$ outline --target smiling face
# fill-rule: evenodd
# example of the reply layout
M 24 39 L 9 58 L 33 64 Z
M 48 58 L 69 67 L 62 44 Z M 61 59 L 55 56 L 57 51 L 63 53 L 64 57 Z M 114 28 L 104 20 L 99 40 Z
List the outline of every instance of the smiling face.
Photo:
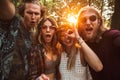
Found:
M 63 44 L 64 45 L 68 47 L 72 47 L 74 45 L 75 41 L 74 39 L 66 35 L 67 34 L 72 34 L 73 33 L 72 29 L 68 29 L 67 31 L 61 32 L 61 40 Z
M 96 37 L 100 28 L 100 26 L 98 25 L 100 25 L 99 21 L 98 16 L 94 10 L 86 10 L 84 11 L 80 14 L 79 19 L 78 27 L 80 35 L 82 36 L 85 41 L 90 41 L 90 42 L 94 41 L 94 40 Z
M 68 47 L 72 47 L 75 43 L 75 39 L 69 36 L 69 35 L 74 34 L 74 32 L 73 28 L 68 25 L 64 25 L 60 27 L 59 26 L 57 33 L 59 34 L 57 35 L 60 42 L 63 46 Z
M 47 44 L 51 44 L 51 42 L 53 38 L 55 31 L 56 30 L 54 25 L 48 20 L 46 20 L 41 27 L 41 34 L 43 38 L 45 43 Z

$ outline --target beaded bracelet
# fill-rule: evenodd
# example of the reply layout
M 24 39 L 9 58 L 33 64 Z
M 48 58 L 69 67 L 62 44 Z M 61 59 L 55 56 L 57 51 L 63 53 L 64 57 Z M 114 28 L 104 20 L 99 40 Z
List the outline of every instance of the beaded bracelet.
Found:
M 80 38 L 77 38 L 79 45 L 83 45 L 81 44 L 85 41 L 83 39 L 79 37 Z

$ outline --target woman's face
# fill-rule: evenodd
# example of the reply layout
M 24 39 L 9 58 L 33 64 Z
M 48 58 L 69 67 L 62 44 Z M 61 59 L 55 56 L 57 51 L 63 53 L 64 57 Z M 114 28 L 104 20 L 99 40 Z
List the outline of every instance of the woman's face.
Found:
M 53 38 L 53 36 L 55 32 L 55 26 L 53 25 L 52 24 L 49 20 L 46 20 L 43 24 L 43 26 L 41 28 L 42 37 L 43 37 L 45 43 L 50 44 Z
M 68 29 L 64 31 L 61 32 L 60 37 L 62 44 L 67 47 L 72 47 L 75 43 L 75 39 L 71 38 L 69 35 L 73 34 L 73 29 L 69 28 L 71 29 Z

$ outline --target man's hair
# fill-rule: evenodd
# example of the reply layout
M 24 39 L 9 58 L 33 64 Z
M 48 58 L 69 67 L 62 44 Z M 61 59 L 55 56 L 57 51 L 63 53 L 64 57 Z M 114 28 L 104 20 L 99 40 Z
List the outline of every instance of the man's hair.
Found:
M 97 15 L 100 22 L 100 27 L 103 23 L 103 20 L 99 10 L 96 8 L 92 6 L 86 6 L 82 8 L 81 8 L 78 14 L 78 22 L 79 24 L 79 20 L 80 18 L 82 13 L 86 11 L 92 11 Z
M 78 14 L 77 26 L 79 34 L 81 33 L 81 29 L 79 23 L 80 25 L 80 20 L 81 14 L 87 11 L 91 11 L 95 13 L 97 15 L 98 21 L 99 30 L 98 33 L 99 33 L 98 36 L 99 37 L 106 29 L 104 25 L 104 22 L 102 18 L 101 14 L 99 10 L 93 6 L 86 6 L 82 8 L 81 8 Z
M 41 10 L 40 9 L 41 15 L 39 16 L 44 17 L 45 16 L 46 10 L 45 6 L 41 5 L 39 1 L 40 0 L 23 0 L 22 4 L 18 7 L 18 12 L 20 16 L 24 17 L 24 14 L 26 3 L 31 3 L 36 4 L 40 6 Z

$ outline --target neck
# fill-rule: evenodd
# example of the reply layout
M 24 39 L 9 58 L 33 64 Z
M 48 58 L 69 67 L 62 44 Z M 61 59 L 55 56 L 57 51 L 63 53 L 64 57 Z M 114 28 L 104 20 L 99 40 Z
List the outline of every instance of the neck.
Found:
M 46 44 L 45 47 L 47 51 L 51 51 L 52 48 L 50 44 Z
M 68 47 L 69 46 L 65 47 L 64 48 L 65 52 L 68 54 L 72 53 L 71 52 L 72 46 Z

